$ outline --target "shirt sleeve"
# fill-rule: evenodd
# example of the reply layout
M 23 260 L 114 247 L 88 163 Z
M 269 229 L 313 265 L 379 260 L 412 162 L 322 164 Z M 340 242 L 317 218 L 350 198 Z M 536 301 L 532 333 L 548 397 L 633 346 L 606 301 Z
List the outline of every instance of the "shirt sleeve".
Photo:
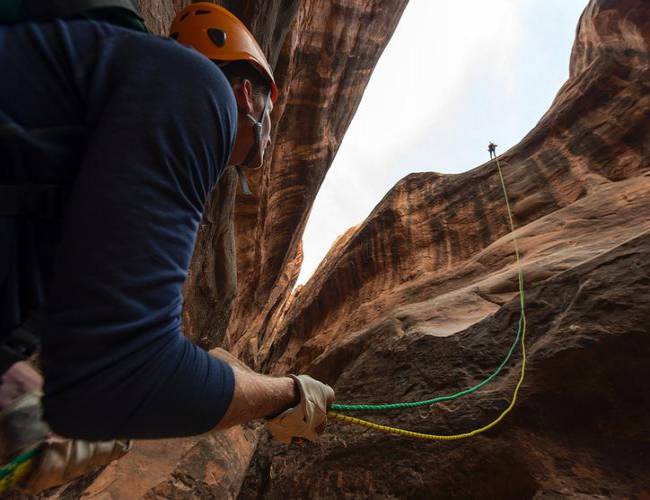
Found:
M 98 46 L 93 69 L 79 83 L 85 107 L 90 138 L 65 211 L 61 242 L 55 261 L 53 282 L 48 298 L 48 326 L 43 338 L 42 357 L 45 380 L 44 417 L 54 431 L 68 437 L 92 440 L 119 438 L 160 438 L 199 434 L 214 428 L 228 408 L 235 386 L 231 367 L 184 338 L 181 327 L 182 291 L 205 201 L 228 161 L 235 137 L 237 114 L 233 93 L 223 74 L 213 63 L 194 52 L 171 41 L 136 33 L 109 38 Z

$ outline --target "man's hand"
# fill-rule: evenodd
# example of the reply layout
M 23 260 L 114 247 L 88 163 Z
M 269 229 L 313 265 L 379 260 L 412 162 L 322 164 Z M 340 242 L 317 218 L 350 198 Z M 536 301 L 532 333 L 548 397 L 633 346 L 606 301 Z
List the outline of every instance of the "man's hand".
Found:
M 97 442 L 92 442 L 81 440 L 73 440 L 52 436 L 42 444 L 33 469 L 24 481 L 17 485 L 20 490 L 33 494 L 37 494 L 49 488 L 67 483 L 85 474 L 124 456 L 129 450 L 131 446 L 131 440 L 117 440 Z
M 220 430 L 260 418 L 266 418 L 267 426 L 275 438 L 285 443 L 290 443 L 293 437 L 303 437 L 313 441 L 325 430 L 327 406 L 334 401 L 334 392 L 332 388 L 306 375 L 282 377 L 272 377 L 256 373 L 231 354 L 221 349 L 212 349 L 210 354 L 230 364 L 235 374 L 235 389 L 232 401 L 225 415 L 213 430 Z
M 267 427 L 275 439 L 287 444 L 291 444 L 292 438 L 306 438 L 314 442 L 325 429 L 327 408 L 334 400 L 334 391 L 331 387 L 320 382 L 307 375 L 301 375 L 297 376 L 291 375 L 300 390 L 300 402 L 295 406 L 285 411 L 276 417 L 267 421 Z

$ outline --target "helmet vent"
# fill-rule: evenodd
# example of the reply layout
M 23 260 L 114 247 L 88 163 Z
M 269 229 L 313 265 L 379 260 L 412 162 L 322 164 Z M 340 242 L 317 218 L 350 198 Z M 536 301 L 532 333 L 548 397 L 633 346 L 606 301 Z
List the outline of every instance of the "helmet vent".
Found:
M 225 46 L 227 38 L 227 33 L 222 30 L 216 28 L 212 28 L 207 30 L 208 35 L 213 43 L 218 47 L 222 47 Z
M 188 12 L 184 14 L 180 17 L 180 20 L 181 22 L 186 19 L 189 15 L 190 13 Z
M 208 10 L 197 10 L 196 12 L 195 10 L 195 15 L 204 15 L 211 14 L 212 12 Z

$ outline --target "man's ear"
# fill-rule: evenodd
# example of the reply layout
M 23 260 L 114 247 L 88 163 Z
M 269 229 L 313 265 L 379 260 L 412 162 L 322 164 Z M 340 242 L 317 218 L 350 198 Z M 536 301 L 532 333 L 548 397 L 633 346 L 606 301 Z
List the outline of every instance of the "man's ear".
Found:
M 253 107 L 253 91 L 251 82 L 247 79 L 242 79 L 238 84 L 233 87 L 233 89 L 236 99 L 238 108 L 241 112 L 248 113 L 252 113 L 254 108 Z

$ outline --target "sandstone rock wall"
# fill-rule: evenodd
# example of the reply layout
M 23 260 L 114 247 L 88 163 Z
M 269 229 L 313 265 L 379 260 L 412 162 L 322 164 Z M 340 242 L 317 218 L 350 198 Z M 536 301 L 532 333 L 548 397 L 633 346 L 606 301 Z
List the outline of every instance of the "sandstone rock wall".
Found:
M 650 255 L 650 4 L 641 0 L 591 0 L 581 18 L 572 55 L 570 77 L 541 121 L 520 143 L 500 157 L 518 229 L 516 233 L 523 256 L 528 320 L 528 373 L 515 410 L 497 428 L 468 441 L 425 443 L 333 423 L 320 444 L 288 449 L 262 439 L 240 497 L 494 498 L 537 498 L 580 497 L 646 498 L 650 493 L 650 401 L 649 395 Z M 374 403 L 421 400 L 462 390 L 479 382 L 498 366 L 514 337 L 519 316 L 513 247 L 495 164 L 490 162 L 460 176 L 418 172 L 405 177 L 385 196 L 365 222 L 339 238 L 311 280 L 288 300 L 283 319 L 270 334 L 265 367 L 278 371 L 306 371 L 335 385 L 338 402 Z M 449 434 L 468 431 L 494 419 L 509 402 L 522 364 L 520 352 L 505 373 L 479 392 L 456 401 L 404 412 L 368 416 L 378 421 L 422 432 Z
M 444 175 L 433 173 L 412 174 L 398 183 L 379 204 L 364 223 L 349 232 L 331 249 L 313 278 L 293 297 L 284 322 L 275 330 L 269 367 L 305 369 L 320 351 L 312 349 L 317 337 L 322 336 L 326 345 L 384 317 L 388 309 L 457 288 L 456 275 L 466 284 L 475 284 L 478 275 L 492 276 L 500 267 L 512 264 L 511 248 L 505 239 L 501 256 L 491 257 L 495 243 L 509 232 L 504 200 L 494 163 L 488 163 L 464 174 Z M 591 2 L 582 18 L 572 56 L 571 77 L 558 94 L 552 106 L 539 123 L 520 143 L 500 157 L 517 224 L 522 228 L 592 195 L 619 181 L 642 176 L 648 169 L 648 115 L 650 108 L 647 46 L 643 58 L 638 49 L 650 39 L 649 8 L 639 1 L 633 10 L 628 2 Z M 606 35 L 593 28 L 607 23 L 611 32 Z M 503 291 L 515 292 L 512 281 Z M 623 32 L 633 32 L 635 36 L 614 36 Z M 531 251 L 539 251 L 536 241 L 531 244 Z M 596 222 L 589 228 L 598 231 L 600 223 Z M 638 13 L 634 16 L 624 15 L 630 11 Z M 553 273 L 547 270 L 542 277 Z

